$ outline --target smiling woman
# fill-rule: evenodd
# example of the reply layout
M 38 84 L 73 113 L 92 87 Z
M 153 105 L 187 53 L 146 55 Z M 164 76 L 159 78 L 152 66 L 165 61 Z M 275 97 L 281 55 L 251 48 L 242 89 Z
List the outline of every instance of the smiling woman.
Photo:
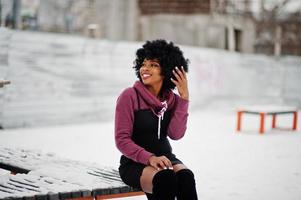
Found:
M 157 200 L 173 200 L 177 197 L 178 200 L 193 200 L 197 199 L 194 176 L 192 172 L 172 152 L 168 137 L 174 140 L 178 140 L 184 136 L 186 129 L 188 114 L 189 95 L 187 78 L 186 73 L 188 70 L 188 60 L 184 58 L 182 51 L 171 42 L 167 42 L 164 40 L 146 41 L 143 47 L 137 50 L 134 69 L 139 80 L 135 82 L 134 86 L 126 89 L 122 92 L 117 101 L 115 116 L 115 140 L 117 148 L 121 151 L 122 155 L 120 161 L 119 173 L 123 181 L 130 186 L 141 189 L 146 193 L 148 199 Z M 175 94 L 172 90 L 177 87 L 179 95 Z
M 162 89 L 163 82 L 163 78 L 161 74 L 161 70 L 160 66 L 159 61 L 155 60 L 149 60 L 145 59 L 140 69 L 140 76 L 143 83 L 157 98 L 160 98 L 159 94 L 161 87 Z M 155 86 L 157 88 L 152 88 Z

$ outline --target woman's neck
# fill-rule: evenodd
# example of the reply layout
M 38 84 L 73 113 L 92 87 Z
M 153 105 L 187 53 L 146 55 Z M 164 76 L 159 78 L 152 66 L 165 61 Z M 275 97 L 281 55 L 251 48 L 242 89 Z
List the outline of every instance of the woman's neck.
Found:
M 146 86 L 149 91 L 156 97 L 159 99 L 162 99 L 160 97 L 161 85 L 159 86 L 155 87 L 157 86 Z

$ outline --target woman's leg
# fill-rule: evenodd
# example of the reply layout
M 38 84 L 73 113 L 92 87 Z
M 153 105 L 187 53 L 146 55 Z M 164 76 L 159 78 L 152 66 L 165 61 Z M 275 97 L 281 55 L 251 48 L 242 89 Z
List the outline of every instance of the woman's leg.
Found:
M 140 183 L 141 187 L 144 192 L 152 194 L 150 193 L 152 193 L 153 185 L 152 180 L 153 182 L 153 178 L 158 171 L 158 169 L 157 171 L 154 167 L 148 166 L 146 166 L 143 170 L 142 174 L 140 178 Z
M 174 166 L 173 164 L 173 169 L 175 173 L 179 171 L 179 170 L 186 169 L 188 168 L 183 164 L 175 164 Z
M 176 195 L 177 187 L 177 182 L 175 172 L 172 170 L 167 169 L 158 171 L 152 167 L 148 166 L 146 167 L 145 167 L 140 178 L 141 187 L 144 192 L 145 192 L 150 194 L 147 194 L 148 199 L 163 200 L 161 199 L 168 200 L 174 200 Z
M 188 200 L 186 199 L 193 200 L 197 200 L 197 194 L 195 185 L 195 181 L 193 172 L 187 168 L 186 167 L 186 166 L 182 164 L 178 164 L 173 166 L 174 170 L 176 173 L 177 180 L 178 184 L 177 197 L 178 200 Z

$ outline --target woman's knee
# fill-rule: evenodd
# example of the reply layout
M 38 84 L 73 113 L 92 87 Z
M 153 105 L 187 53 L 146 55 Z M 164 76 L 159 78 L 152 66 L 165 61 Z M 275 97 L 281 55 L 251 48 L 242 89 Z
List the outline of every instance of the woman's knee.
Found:
M 182 169 L 176 172 L 176 175 L 179 183 L 186 184 L 189 182 L 193 183 L 194 185 L 195 183 L 194 173 L 189 169 L 185 168 L 186 169 Z
M 152 182 L 153 182 L 153 194 L 156 198 L 157 199 L 174 199 L 175 195 L 176 197 L 177 189 L 177 179 L 176 175 L 174 171 L 169 169 L 164 169 L 166 170 L 162 170 L 155 174 L 155 175 Z
M 165 188 L 171 187 L 172 185 L 176 185 L 177 181 L 176 175 L 174 171 L 169 169 L 165 169 L 158 172 L 154 175 L 153 181 L 152 181 L 154 186 L 157 185 L 159 185 Z
M 198 199 L 197 195 L 196 188 L 195 180 L 193 172 L 189 169 L 181 169 L 183 170 L 179 170 L 176 174 L 178 182 L 178 186 L 177 197 L 178 200 L 185 200 L 187 199 L 192 200 L 196 200 Z

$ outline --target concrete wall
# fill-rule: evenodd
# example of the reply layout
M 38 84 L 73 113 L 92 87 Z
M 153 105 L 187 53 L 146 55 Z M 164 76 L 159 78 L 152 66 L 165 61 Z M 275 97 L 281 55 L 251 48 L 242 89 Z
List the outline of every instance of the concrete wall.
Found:
M 6 128 L 52 125 L 68 123 L 81 123 L 93 121 L 113 120 L 115 103 L 118 96 L 123 89 L 132 85 L 136 78 L 132 67 L 136 51 L 143 43 L 119 42 L 105 41 L 67 35 L 32 32 L 12 32 L 9 40 L 5 38 L 3 32 L 0 34 L 1 38 L 0 44 L 9 41 L 8 53 L 1 55 L 0 65 L 7 69 L 6 76 L 12 83 L 5 88 L 1 97 L 2 107 L 0 111 L 0 125 Z M 191 100 L 190 109 L 234 109 L 238 106 L 245 104 L 283 104 L 301 107 L 301 57 L 282 57 L 278 58 L 249 54 L 229 53 L 228 51 L 182 46 L 185 56 L 190 59 L 189 85 L 191 94 Z
M 235 51 L 235 46 L 237 41 L 235 41 L 234 30 L 238 30 L 241 31 L 241 45 L 240 43 L 241 52 L 246 53 L 251 53 L 255 52 L 254 50 L 254 46 L 256 38 L 256 36 L 255 32 L 256 28 L 254 22 L 250 19 L 235 16 L 227 15 L 212 15 L 213 20 L 212 21 L 217 25 L 221 27 L 225 27 L 226 28 L 228 32 L 227 37 L 228 43 L 228 47 L 227 49 L 231 51 Z M 221 37 L 223 33 L 221 30 L 219 36 L 216 36 L 216 38 Z
M 249 104 L 275 104 L 296 106 L 301 108 L 301 89 L 299 86 L 301 83 L 301 57 L 283 57 L 279 58 L 260 55 L 249 54 L 231 53 L 220 50 L 204 49 L 200 48 L 196 49 L 188 48 L 184 50 L 191 60 L 191 72 L 190 70 L 192 99 L 197 99 L 192 104 L 197 108 L 231 108 L 233 109 L 242 105 Z
M 5 20 L 8 14 L 12 12 L 13 5 L 13 1 L 11 0 L 2 0 L 1 3 L 1 18 L 0 16 L 1 21 L 0 22 L 0 26 L 4 26 L 5 24 Z
M 137 0 L 110 0 L 92 1 L 80 0 L 76 1 L 70 0 L 63 1 L 57 0 L 42 0 L 40 4 L 38 15 L 39 29 L 44 31 L 67 32 L 75 33 L 83 35 L 88 35 L 88 28 L 89 24 L 97 24 L 96 36 L 99 38 L 104 38 L 112 40 L 137 40 L 138 28 L 138 15 Z
M 12 32 L 5 28 L 1 27 L 0 28 L 0 79 L 8 79 L 9 67 L 8 61 L 9 53 L 9 47 L 11 39 L 11 36 Z M 6 91 L 8 86 L 3 86 L 5 87 L 0 87 L 0 120 L 2 119 L 4 104 L 5 100 L 4 102 Z M 0 123 L 0 128 L 2 128 L 1 124 L 1 120 Z
M 183 44 L 190 45 L 201 44 L 206 45 L 211 42 L 206 40 L 210 37 L 210 33 L 208 31 L 208 25 L 210 18 L 208 15 L 167 15 L 161 14 L 159 15 L 141 16 L 140 21 L 142 40 L 149 40 L 161 38 L 174 41 L 179 44 Z
M 241 31 L 241 39 L 239 51 L 246 53 L 254 53 L 255 31 L 254 23 L 248 19 L 231 15 L 220 15 L 213 12 L 210 13 L 209 1 L 188 1 L 183 2 L 179 1 L 169 2 L 128 0 L 109 0 L 95 1 L 91 2 L 82 0 L 78 1 L 73 1 L 45 0 L 40 2 L 38 18 L 41 30 L 77 33 L 88 35 L 87 27 L 91 24 L 97 24 L 97 38 L 103 38 L 112 40 L 143 41 L 152 39 L 163 38 L 174 41 L 179 44 L 222 49 L 236 50 L 235 30 Z
M 235 51 L 235 42 L 234 29 L 241 31 L 241 38 L 240 51 L 246 53 L 253 53 L 254 49 L 253 45 L 255 41 L 255 29 L 253 21 L 241 18 L 235 18 L 230 16 L 216 15 L 182 15 L 160 14 L 155 15 L 147 15 L 141 16 L 140 21 L 142 40 L 146 40 L 159 38 L 163 38 L 174 41 L 179 44 L 222 49 L 228 49 L 231 51 Z

